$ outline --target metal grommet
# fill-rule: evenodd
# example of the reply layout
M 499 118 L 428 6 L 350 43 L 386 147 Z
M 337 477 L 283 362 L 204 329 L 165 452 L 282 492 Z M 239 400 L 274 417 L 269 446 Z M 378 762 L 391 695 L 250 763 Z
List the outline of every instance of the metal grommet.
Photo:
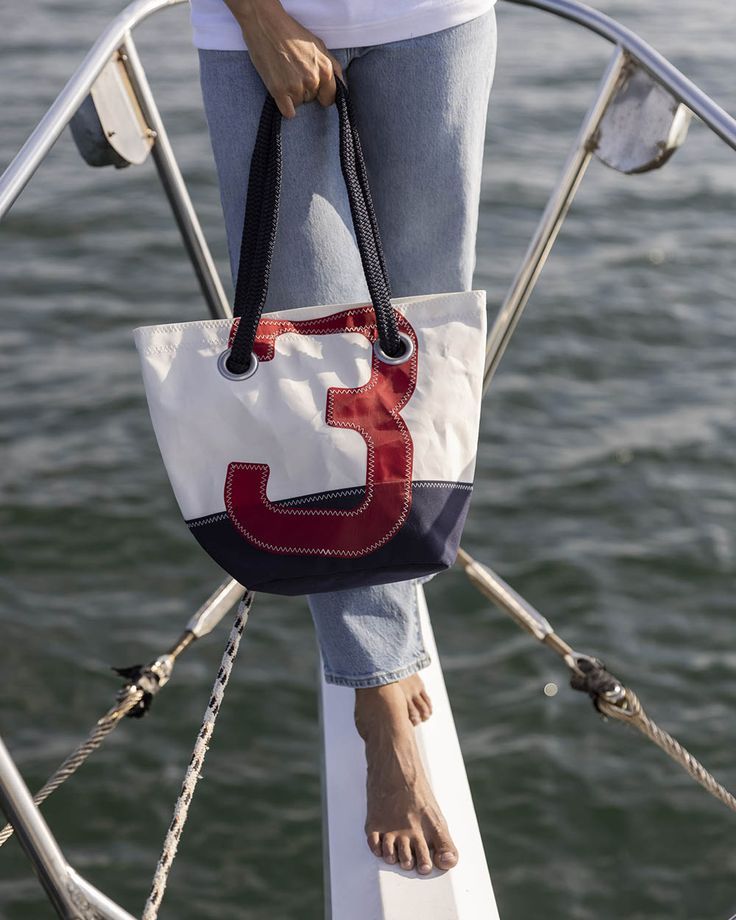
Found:
M 398 356 L 392 357 L 386 354 L 383 350 L 380 343 L 380 338 L 376 339 L 373 346 L 374 352 L 379 359 L 384 363 L 391 365 L 398 365 L 403 363 L 410 359 L 414 352 L 414 341 L 409 335 L 403 332 L 399 331 L 399 338 L 404 344 L 404 349 Z
M 227 348 L 218 356 L 217 365 L 220 374 L 227 379 L 237 381 L 247 379 L 253 376 L 258 368 L 259 363 L 256 353 L 252 352 L 249 366 L 243 373 L 237 374 L 233 373 L 227 367 L 227 361 L 231 353 L 231 349 Z

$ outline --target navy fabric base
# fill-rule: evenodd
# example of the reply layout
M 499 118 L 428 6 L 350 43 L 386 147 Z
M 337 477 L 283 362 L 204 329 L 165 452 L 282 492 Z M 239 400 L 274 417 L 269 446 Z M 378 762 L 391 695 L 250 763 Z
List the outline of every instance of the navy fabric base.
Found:
M 194 536 L 209 555 L 242 585 L 254 591 L 293 596 L 408 580 L 442 571 L 454 563 L 473 487 L 465 483 L 415 482 L 412 486 L 412 504 L 408 517 L 396 535 L 375 552 L 356 558 L 345 558 L 269 553 L 254 546 L 245 539 L 224 513 L 187 522 Z M 300 497 L 283 502 L 288 506 L 298 505 L 307 508 L 350 508 L 360 504 L 364 490 L 357 488 L 339 492 Z

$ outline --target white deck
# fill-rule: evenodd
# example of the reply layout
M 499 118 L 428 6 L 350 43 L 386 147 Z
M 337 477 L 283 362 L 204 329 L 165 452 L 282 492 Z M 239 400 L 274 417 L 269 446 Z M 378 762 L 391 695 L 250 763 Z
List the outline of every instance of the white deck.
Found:
M 416 728 L 419 747 L 433 790 L 447 819 L 461 856 L 458 865 L 447 873 L 436 870 L 426 877 L 384 863 L 368 850 L 363 829 L 366 805 L 365 781 L 366 769 L 362 743 L 353 724 L 353 690 L 321 683 L 321 717 L 323 732 L 323 791 L 326 918 L 334 920 L 500 920 L 452 715 L 422 588 L 418 591 L 425 645 L 433 663 L 421 673 L 433 702 L 433 717 Z

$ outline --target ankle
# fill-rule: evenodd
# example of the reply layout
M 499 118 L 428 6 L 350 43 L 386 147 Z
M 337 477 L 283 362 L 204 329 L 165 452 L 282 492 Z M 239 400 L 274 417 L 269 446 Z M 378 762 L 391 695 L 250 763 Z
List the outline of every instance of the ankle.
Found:
M 377 733 L 400 736 L 411 726 L 407 713 L 405 697 L 397 682 L 369 688 L 355 688 L 355 723 L 359 733 L 365 741 L 369 735 Z
M 367 710 L 373 709 L 380 710 L 386 709 L 390 710 L 401 708 L 401 704 L 405 704 L 405 698 L 398 681 L 378 686 L 355 689 L 355 706 Z

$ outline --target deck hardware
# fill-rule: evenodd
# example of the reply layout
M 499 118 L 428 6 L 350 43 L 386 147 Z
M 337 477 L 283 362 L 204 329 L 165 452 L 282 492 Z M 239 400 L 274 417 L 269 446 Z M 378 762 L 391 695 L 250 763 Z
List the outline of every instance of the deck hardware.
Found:
M 122 670 L 124 676 L 131 675 L 116 696 L 116 702 L 95 724 L 85 740 L 69 755 L 33 797 L 33 802 L 37 807 L 41 804 L 80 768 L 127 714 L 136 717 L 144 716 L 150 707 L 150 698 L 146 704 L 144 697 L 149 693 L 153 696 L 167 683 L 177 658 L 196 641 L 210 633 L 241 598 L 245 589 L 236 582 L 229 579 L 220 585 L 190 618 L 184 630 L 170 648 L 147 666 L 136 666 Z M 13 826 L 9 824 L 0 830 L 0 848 L 13 835 Z M 139 677 L 139 684 L 134 681 L 134 677 Z M 0 784 L 2 779 L 0 768 Z
M 155 140 L 155 135 L 147 124 L 133 88 L 125 66 L 128 56 L 116 51 L 104 67 L 90 89 L 90 93 L 82 103 L 70 123 L 71 132 L 81 155 L 88 164 L 95 167 L 111 165 L 121 169 L 130 165 L 140 165 L 147 159 Z
M 119 50 L 125 55 L 125 67 L 148 126 L 155 133 L 156 141 L 152 149 L 152 157 L 163 188 L 169 201 L 185 247 L 193 266 L 209 311 L 214 318 L 232 317 L 232 310 L 220 279 L 216 266 L 184 180 L 131 33 L 127 32 Z M 157 2 L 177 3 L 181 0 L 157 0 Z M 2 201 L 0 186 L 0 206 Z
M 662 167 L 685 140 L 692 113 L 629 57 L 618 87 L 599 125 L 593 154 L 604 164 L 624 174 L 642 173 Z
M 597 711 L 601 713 L 600 702 L 604 701 L 612 705 L 620 705 L 625 699 L 625 691 L 621 684 L 606 668 L 603 662 L 599 659 L 589 655 L 574 653 L 574 671 L 569 683 L 572 688 L 586 693 L 590 696 Z
M 736 798 L 688 751 L 673 737 L 649 717 L 635 693 L 609 672 L 598 658 L 577 652 L 556 632 L 548 621 L 491 569 L 479 563 L 461 547 L 458 553 L 457 562 L 478 591 L 490 599 L 498 608 L 511 616 L 517 624 L 555 652 L 572 672 L 570 684 L 573 689 L 588 693 L 597 712 L 606 717 L 626 723 L 639 731 L 662 750 L 715 798 L 736 813 Z M 538 630 L 533 627 L 536 622 L 545 622 L 547 629 Z
M 118 699 L 122 700 L 132 691 L 138 690 L 142 692 L 142 698 L 125 713 L 128 718 L 141 718 L 148 712 L 155 696 L 168 681 L 171 675 L 176 658 L 170 653 L 158 657 L 148 665 L 140 665 L 120 668 L 116 667 L 112 668 L 117 674 L 129 680 L 118 694 Z

